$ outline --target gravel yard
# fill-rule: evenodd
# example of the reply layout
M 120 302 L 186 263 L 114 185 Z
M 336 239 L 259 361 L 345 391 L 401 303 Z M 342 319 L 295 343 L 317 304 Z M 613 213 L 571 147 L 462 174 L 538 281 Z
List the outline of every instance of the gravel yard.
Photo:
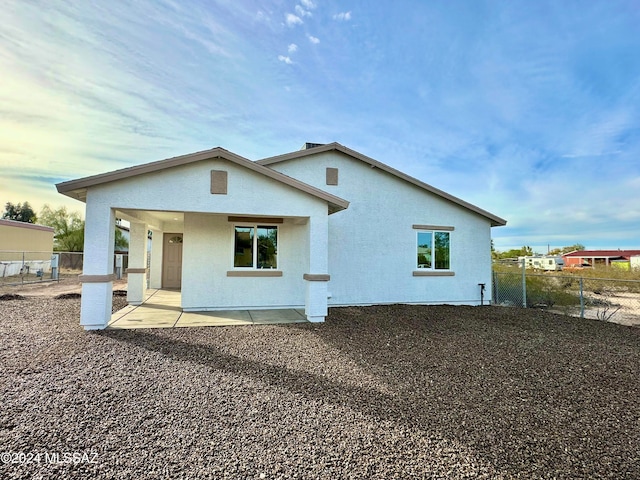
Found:
M 78 325 L 80 300 L 33 296 L 23 300 L 0 301 L 0 359 L 3 372 L 0 382 L 0 453 L 0 478 L 249 478 L 399 478 L 640 478 L 640 329 L 535 311 L 501 307 L 393 306 L 332 309 L 325 324 L 108 331 L 85 333 Z M 114 307 L 122 307 L 123 298 L 114 298 Z

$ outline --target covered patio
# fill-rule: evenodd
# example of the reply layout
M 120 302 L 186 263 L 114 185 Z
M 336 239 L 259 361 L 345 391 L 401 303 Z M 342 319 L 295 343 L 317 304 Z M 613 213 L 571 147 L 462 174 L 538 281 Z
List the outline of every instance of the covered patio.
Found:
M 130 326 L 168 327 L 219 324 L 250 324 L 299 320 L 299 311 L 307 321 L 323 322 L 327 313 L 328 285 L 328 216 L 348 208 L 348 201 L 220 148 L 208 150 L 57 184 L 58 191 L 86 203 L 85 241 L 80 324 L 87 330 Z M 111 315 L 113 272 L 115 218 L 129 221 L 130 227 L 127 300 L 130 306 L 115 317 Z M 174 299 L 159 301 L 168 289 L 180 290 Z
M 194 312 L 184 312 L 181 307 L 181 292 L 176 290 L 149 289 L 145 293 L 145 299 L 141 305 L 128 305 L 124 308 L 112 314 L 107 329 L 163 328 L 250 325 L 283 324 L 307 322 L 303 309 L 273 309 L 251 310 L 229 310 Z

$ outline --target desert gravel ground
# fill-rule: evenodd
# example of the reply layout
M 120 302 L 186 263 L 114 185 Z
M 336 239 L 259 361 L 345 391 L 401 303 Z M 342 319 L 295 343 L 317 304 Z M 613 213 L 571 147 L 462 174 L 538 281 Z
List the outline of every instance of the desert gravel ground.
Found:
M 640 329 L 528 310 L 501 307 L 393 306 L 332 309 L 325 324 L 85 332 L 78 326 L 79 299 L 32 298 L 0 301 L 0 400 L 0 453 L 0 478 L 185 478 L 330 478 L 572 478 L 640 478 Z M 115 298 L 115 307 L 122 307 L 122 298 Z

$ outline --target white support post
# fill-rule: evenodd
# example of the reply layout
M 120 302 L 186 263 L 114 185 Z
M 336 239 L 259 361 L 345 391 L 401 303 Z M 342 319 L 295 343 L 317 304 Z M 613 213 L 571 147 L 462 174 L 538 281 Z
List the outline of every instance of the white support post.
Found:
M 309 322 L 324 322 L 325 318 L 328 313 L 327 299 L 328 285 L 327 287 L 328 280 L 316 281 L 306 280 L 305 305 L 305 314 Z
M 90 192 L 87 198 L 85 229 L 83 269 L 83 274 L 79 277 L 82 284 L 81 309 L 81 318 L 80 323 L 86 330 L 105 329 L 111 317 L 113 280 L 114 276 L 113 271 L 115 231 L 115 212 L 107 205 L 93 201 Z
M 145 223 L 131 222 L 130 229 L 129 259 L 127 273 L 127 300 L 129 304 L 135 305 L 139 305 L 143 302 L 146 289 L 147 255 L 147 226 Z
M 152 231 L 151 252 L 149 282 L 149 287 L 153 289 L 160 289 L 162 286 L 162 269 L 163 247 L 163 231 L 153 229 Z
M 328 215 L 311 216 L 308 223 L 309 243 L 309 273 L 304 276 L 306 285 L 305 298 L 305 314 L 309 322 L 323 322 L 328 312 L 327 298 L 329 277 L 328 273 Z

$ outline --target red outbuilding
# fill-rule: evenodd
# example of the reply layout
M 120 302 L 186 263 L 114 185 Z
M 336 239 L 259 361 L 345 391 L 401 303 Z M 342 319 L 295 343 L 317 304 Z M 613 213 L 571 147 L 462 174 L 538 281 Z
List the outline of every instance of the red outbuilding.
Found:
M 640 250 L 583 250 L 581 251 L 576 251 L 563 255 L 564 262 L 565 266 L 609 266 L 614 261 L 630 261 L 630 257 L 640 255 Z

